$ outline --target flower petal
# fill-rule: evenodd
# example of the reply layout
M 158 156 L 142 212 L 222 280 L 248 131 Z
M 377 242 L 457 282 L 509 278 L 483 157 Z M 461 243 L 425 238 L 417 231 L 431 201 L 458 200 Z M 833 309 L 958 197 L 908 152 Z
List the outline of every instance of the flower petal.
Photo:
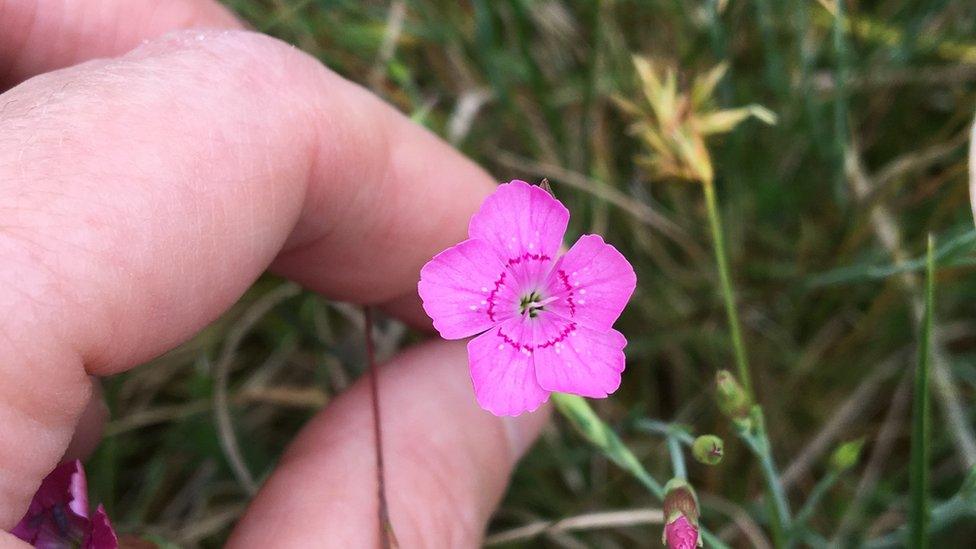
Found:
M 79 460 L 75 460 L 71 464 L 70 468 L 71 472 L 68 489 L 70 494 L 70 501 L 69 506 L 73 512 L 83 517 L 88 517 L 89 507 L 87 481 L 85 472 L 83 466 Z
M 481 407 L 497 416 L 515 416 L 535 410 L 548 399 L 549 392 L 542 389 L 537 382 L 532 364 L 532 355 L 504 335 L 500 326 L 469 341 L 467 345 L 471 375 L 477 401 Z M 505 324 L 516 327 L 520 324 L 516 319 Z
M 592 398 L 602 398 L 614 392 L 621 384 L 621 374 L 625 367 L 625 356 L 622 349 L 626 346 L 626 338 L 615 330 L 600 331 L 577 325 L 560 338 L 559 327 L 565 325 L 554 315 L 540 315 L 538 319 L 553 318 L 545 329 L 553 334 L 552 344 L 537 346 L 533 351 L 536 378 L 543 389 L 554 392 L 564 392 Z
M 569 212 L 562 204 L 543 189 L 515 179 L 509 183 L 500 185 L 497 190 L 484 201 L 479 212 L 472 217 L 469 227 L 469 236 L 488 242 L 504 262 L 527 256 L 554 258 L 558 252 L 568 223 Z
M 99 505 L 94 514 L 91 520 L 91 529 L 83 544 L 83 549 L 117 549 L 119 546 L 119 540 L 102 505 Z
M 32 544 L 36 547 L 63 547 L 66 540 L 81 537 L 88 527 L 88 501 L 86 476 L 81 461 L 75 460 L 60 464 L 45 477 L 34 496 L 26 514 L 11 532 L 17 537 Z
M 40 521 L 37 517 L 36 513 L 29 510 L 21 520 L 10 532 L 14 536 L 28 543 L 33 545 L 38 535 L 40 528 Z
M 676 519 L 665 526 L 664 535 L 667 545 L 669 549 L 693 549 L 699 545 L 699 531 L 683 514 Z
M 573 246 L 554 266 L 547 281 L 547 294 L 561 298 L 547 307 L 554 313 L 596 330 L 609 330 L 628 302 L 635 288 L 636 276 L 631 265 L 621 253 L 597 235 L 583 235 Z
M 444 339 L 459 339 L 483 332 L 517 312 L 518 298 L 509 284 L 511 275 L 487 243 L 476 239 L 469 239 L 438 254 L 422 268 L 418 291 L 423 303 L 423 308 L 433 321 L 434 326 Z
M 42 508 L 49 508 L 58 505 L 66 505 L 76 514 L 84 518 L 88 518 L 88 502 L 86 477 L 82 464 L 78 459 L 60 464 L 46 476 L 35 494 L 34 499 Z

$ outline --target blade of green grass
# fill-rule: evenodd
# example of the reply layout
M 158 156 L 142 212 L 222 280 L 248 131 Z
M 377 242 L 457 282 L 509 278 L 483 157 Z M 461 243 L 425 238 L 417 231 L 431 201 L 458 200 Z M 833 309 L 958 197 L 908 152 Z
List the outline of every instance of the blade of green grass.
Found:
M 847 201 L 845 166 L 848 155 L 849 128 L 848 123 L 848 99 L 846 85 L 848 75 L 849 59 L 848 44 L 845 33 L 845 2 L 837 2 L 834 16 L 832 34 L 834 51 L 836 57 L 834 71 L 834 76 L 836 85 L 834 100 L 834 128 L 836 148 L 837 168 L 835 187 L 835 191 L 838 202 L 843 203 Z
M 909 544 L 913 547 L 924 549 L 928 544 L 927 528 L 929 520 L 928 497 L 928 458 L 930 442 L 929 437 L 929 410 L 928 381 L 934 294 L 934 238 L 929 234 L 927 251 L 925 295 L 925 310 L 921 329 L 915 378 L 910 470 L 910 493 Z
M 828 286 L 861 282 L 871 280 L 880 280 L 908 272 L 920 271 L 926 268 L 926 257 L 920 257 L 898 264 L 868 264 L 864 263 L 846 266 L 825 272 L 813 275 L 805 281 L 805 287 L 810 290 L 817 289 Z M 972 253 L 976 248 L 976 230 L 969 230 L 945 240 L 934 252 L 935 263 L 943 267 L 956 267 L 972 265 L 976 261 L 976 257 L 972 257 Z
M 948 528 L 960 520 L 976 518 L 976 466 L 969 471 L 969 472 L 959 491 L 951 498 L 931 507 L 929 515 L 928 532 L 938 532 Z M 864 547 L 873 549 L 905 546 L 906 527 L 904 526 L 895 531 L 865 543 Z

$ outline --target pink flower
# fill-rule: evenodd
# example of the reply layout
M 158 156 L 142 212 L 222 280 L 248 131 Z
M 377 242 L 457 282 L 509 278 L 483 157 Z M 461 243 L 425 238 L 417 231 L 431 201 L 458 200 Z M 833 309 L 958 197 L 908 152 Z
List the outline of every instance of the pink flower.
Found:
M 692 524 L 685 515 L 679 515 L 676 519 L 666 524 L 664 534 L 667 545 L 669 549 L 695 549 L 699 544 L 699 533 L 697 527 Z
M 470 220 L 469 239 L 440 253 L 423 267 L 418 288 L 425 310 L 444 339 L 459 339 L 480 334 L 468 343 L 470 370 L 478 404 L 496 415 L 516 415 L 536 409 L 548 399 L 549 392 L 562 392 L 597 398 L 604 397 L 618 389 L 625 364 L 625 337 L 611 328 L 632 295 L 637 280 L 632 267 L 619 252 L 597 235 L 583 235 L 564 256 L 558 257 L 570 212 L 543 189 L 518 180 L 499 186 Z
M 76 460 L 59 465 L 43 480 L 30 505 L 26 514 L 17 526 L 12 530 L 12 534 L 36 547 L 44 549 L 61 549 L 69 547 L 79 547 L 83 549 L 116 549 L 119 545 L 117 537 L 101 504 L 96 510 L 93 517 L 89 517 L 86 477 L 81 463 Z

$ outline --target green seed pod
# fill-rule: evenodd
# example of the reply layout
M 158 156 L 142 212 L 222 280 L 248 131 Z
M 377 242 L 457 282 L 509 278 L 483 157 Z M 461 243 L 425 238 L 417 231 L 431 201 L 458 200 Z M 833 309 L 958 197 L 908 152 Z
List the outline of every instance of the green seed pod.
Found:
M 720 370 L 716 375 L 717 398 L 719 407 L 726 416 L 733 420 L 748 420 L 752 404 L 750 398 L 732 374 L 726 370 Z
M 712 465 L 716 465 L 721 462 L 724 454 L 724 447 L 723 440 L 715 435 L 708 434 L 697 437 L 694 441 L 692 447 L 692 452 L 696 460 L 703 464 Z
M 859 460 L 861 451 L 866 441 L 862 438 L 851 441 L 845 442 L 835 449 L 830 458 L 830 466 L 836 472 L 841 473 L 853 467 Z

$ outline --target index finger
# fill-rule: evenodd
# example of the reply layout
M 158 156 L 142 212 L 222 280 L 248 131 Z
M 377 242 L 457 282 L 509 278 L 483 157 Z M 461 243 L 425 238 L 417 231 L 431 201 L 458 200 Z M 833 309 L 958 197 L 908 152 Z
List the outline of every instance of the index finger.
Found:
M 354 84 L 346 82 L 294 48 L 260 35 L 238 31 L 202 32 L 189 31 L 155 41 L 120 59 L 97 61 L 36 77 L 0 96 L 0 308 L 8 312 L 0 321 L 0 520 L 0 527 L 13 526 L 40 480 L 60 457 L 90 389 L 86 375 L 118 372 L 156 356 L 189 337 L 230 306 L 268 266 L 328 296 L 376 304 L 414 293 L 419 268 L 432 254 L 464 237 L 468 218 L 494 186 L 492 180 L 473 163 Z

